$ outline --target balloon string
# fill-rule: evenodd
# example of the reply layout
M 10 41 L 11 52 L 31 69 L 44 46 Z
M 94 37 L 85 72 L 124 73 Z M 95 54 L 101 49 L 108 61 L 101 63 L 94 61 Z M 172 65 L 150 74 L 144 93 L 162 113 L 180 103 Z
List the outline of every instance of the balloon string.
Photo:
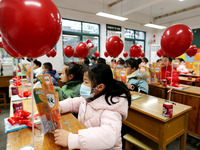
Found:
M 172 87 L 172 83 L 173 71 L 173 62 L 172 60 L 172 64 L 171 67 L 172 65 L 171 78 L 170 88 L 169 95 L 169 102 L 171 99 L 171 95 Z
M 19 88 L 18 85 L 19 87 L 18 82 L 18 70 L 17 72 L 18 68 L 17 70 L 18 66 L 18 61 L 16 57 L 15 61 L 16 65 L 16 72 L 17 82 L 16 86 L 17 84 L 17 89 L 19 89 Z
M 32 142 L 34 146 L 34 105 L 33 92 L 33 59 L 31 59 L 31 86 L 32 100 Z
M 22 68 L 22 59 L 20 59 L 21 69 L 21 76 L 22 88 L 22 96 L 23 94 L 23 81 Z M 24 97 L 24 96 L 23 95 L 23 97 Z

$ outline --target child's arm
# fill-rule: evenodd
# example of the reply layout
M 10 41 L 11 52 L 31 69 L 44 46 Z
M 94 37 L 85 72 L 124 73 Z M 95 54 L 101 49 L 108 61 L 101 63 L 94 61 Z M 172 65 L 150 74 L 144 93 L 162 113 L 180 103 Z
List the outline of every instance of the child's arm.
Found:
M 73 112 L 78 113 L 79 109 L 79 107 L 82 101 L 84 101 L 86 100 L 82 97 L 78 97 L 74 98 L 69 98 L 65 100 L 59 102 L 60 110 L 61 113 Z
M 69 149 L 94 149 L 92 150 L 99 149 L 109 149 L 113 147 L 119 141 L 117 140 L 121 140 L 120 136 L 121 136 L 122 117 L 120 113 L 116 112 L 110 111 L 105 110 L 102 115 L 101 118 L 101 126 L 99 127 L 93 127 L 86 129 L 79 130 L 78 134 L 69 133 L 68 141 L 68 145 Z M 128 106 L 127 104 L 127 108 L 128 110 Z

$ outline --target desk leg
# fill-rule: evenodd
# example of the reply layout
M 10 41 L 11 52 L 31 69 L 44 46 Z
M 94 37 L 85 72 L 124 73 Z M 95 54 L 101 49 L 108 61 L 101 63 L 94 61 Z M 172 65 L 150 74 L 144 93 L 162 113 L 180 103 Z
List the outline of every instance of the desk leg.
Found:
M 158 150 L 166 150 L 166 145 L 162 143 L 159 143 L 158 148 Z
M 186 148 L 187 132 L 188 126 L 188 113 L 186 113 L 185 116 L 185 132 L 182 136 L 181 134 L 181 138 L 180 141 L 181 139 L 180 144 L 180 150 L 185 150 Z

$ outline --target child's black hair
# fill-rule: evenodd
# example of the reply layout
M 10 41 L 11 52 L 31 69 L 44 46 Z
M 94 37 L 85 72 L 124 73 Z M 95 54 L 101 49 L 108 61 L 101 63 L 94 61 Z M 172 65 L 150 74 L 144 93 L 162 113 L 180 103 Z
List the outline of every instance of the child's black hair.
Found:
M 185 62 L 183 58 L 176 58 L 181 62 Z
M 37 60 L 34 60 L 33 62 L 36 66 L 41 67 L 41 62 Z
M 121 58 L 118 60 L 118 64 L 124 65 L 125 61 Z
M 96 97 L 94 98 L 100 97 L 100 96 L 105 94 L 105 98 L 106 102 L 110 105 L 118 103 L 116 102 L 112 101 L 113 97 L 122 97 L 127 98 L 129 107 L 131 103 L 131 96 L 129 91 L 126 85 L 122 82 L 118 81 L 114 79 L 113 80 L 113 75 L 111 70 L 110 67 L 110 66 L 103 64 L 99 63 L 101 64 L 95 64 L 95 65 L 91 67 L 87 70 L 89 78 L 93 85 L 93 87 L 95 87 L 101 83 L 105 85 L 105 89 Z M 110 96 L 110 100 L 108 99 Z
M 164 57 L 168 58 L 169 62 L 171 63 L 173 59 L 171 57 L 163 56 Z
M 49 62 L 47 62 L 43 64 L 44 68 L 47 69 L 49 70 L 47 71 L 52 71 L 52 64 Z
M 71 81 L 79 80 L 82 81 L 83 79 L 83 74 L 82 67 L 78 64 L 74 63 L 70 63 L 65 66 L 69 66 L 68 67 L 65 71 L 66 75 L 68 76 L 72 74 L 73 75 L 73 79 Z
M 132 68 L 136 68 L 136 71 L 139 67 L 139 65 L 138 60 L 137 60 L 133 58 L 129 58 L 129 59 L 125 61 L 125 63 L 126 65 L 131 67 Z M 140 62 L 140 61 L 139 60 L 139 62 Z
M 106 64 L 106 60 L 103 58 L 98 58 L 97 63 L 101 63 Z
M 93 56 L 91 59 L 92 60 L 96 61 L 97 59 L 97 58 Z
M 86 56 L 84 59 L 84 64 L 88 66 L 89 66 L 90 61 L 89 60 Z
M 110 61 L 116 63 L 116 61 L 117 60 L 113 59 Z
M 163 59 L 159 59 L 155 62 L 159 63 L 158 62 L 162 60 Z
M 147 63 L 149 62 L 147 58 L 145 57 L 142 58 L 146 64 Z

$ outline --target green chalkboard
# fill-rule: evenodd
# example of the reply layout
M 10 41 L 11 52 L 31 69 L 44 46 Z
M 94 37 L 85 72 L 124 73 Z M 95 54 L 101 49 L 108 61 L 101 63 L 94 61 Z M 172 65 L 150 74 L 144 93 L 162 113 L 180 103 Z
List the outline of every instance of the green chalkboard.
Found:
M 193 31 L 193 41 L 192 45 L 196 45 L 197 48 L 200 48 L 200 29 L 195 29 L 191 30 Z

